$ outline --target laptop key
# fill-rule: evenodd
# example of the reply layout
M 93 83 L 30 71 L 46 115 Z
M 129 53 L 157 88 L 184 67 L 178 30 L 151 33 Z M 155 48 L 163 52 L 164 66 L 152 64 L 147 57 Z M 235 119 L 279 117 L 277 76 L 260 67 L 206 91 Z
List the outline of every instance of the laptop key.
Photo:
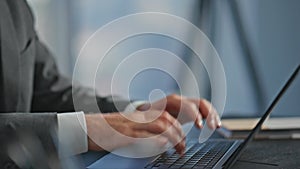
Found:
M 181 168 L 185 169 L 190 168 L 212 168 L 225 153 L 232 144 L 234 142 L 220 142 L 210 141 L 203 144 L 196 144 L 188 148 L 183 156 L 181 156 L 175 152 L 171 154 L 165 154 L 158 158 L 144 168 Z

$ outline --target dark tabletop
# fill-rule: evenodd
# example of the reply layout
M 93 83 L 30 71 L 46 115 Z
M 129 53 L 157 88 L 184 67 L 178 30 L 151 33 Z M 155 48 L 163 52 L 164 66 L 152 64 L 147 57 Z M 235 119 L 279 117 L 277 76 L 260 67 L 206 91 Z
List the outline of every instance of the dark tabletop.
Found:
M 253 168 L 258 169 L 262 168 L 266 169 L 271 168 L 280 168 L 293 169 L 300 168 L 300 140 L 255 140 L 250 143 L 242 154 L 238 161 L 234 166 L 235 169 L 240 168 L 246 169 L 249 168 Z
M 273 169 L 277 168 L 286 169 L 300 169 L 300 140 L 292 140 L 287 139 L 283 140 L 255 140 L 249 143 L 239 159 L 233 166 L 233 169 Z M 83 159 L 85 166 L 87 166 L 103 156 L 105 153 L 94 152 L 91 152 L 80 155 L 86 158 Z M 192 137 L 198 138 L 200 131 L 197 129 L 193 128 L 190 132 L 188 137 L 194 138 Z M 222 138 L 216 131 L 212 137 L 215 138 Z

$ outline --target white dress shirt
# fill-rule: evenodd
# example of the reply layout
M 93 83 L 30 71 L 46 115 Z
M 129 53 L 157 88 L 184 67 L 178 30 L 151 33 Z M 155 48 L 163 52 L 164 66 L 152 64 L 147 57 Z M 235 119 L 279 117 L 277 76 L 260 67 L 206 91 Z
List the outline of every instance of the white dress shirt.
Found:
M 84 114 L 84 112 L 80 112 L 64 113 L 58 114 L 57 118 L 58 120 L 58 138 L 59 142 L 58 149 L 60 157 L 73 155 L 83 153 L 88 151 L 88 144 L 87 131 L 86 122 Z M 125 109 L 124 112 L 127 113 L 134 112 L 138 106 L 143 105 L 141 104 L 147 103 L 144 101 L 138 101 L 130 103 Z

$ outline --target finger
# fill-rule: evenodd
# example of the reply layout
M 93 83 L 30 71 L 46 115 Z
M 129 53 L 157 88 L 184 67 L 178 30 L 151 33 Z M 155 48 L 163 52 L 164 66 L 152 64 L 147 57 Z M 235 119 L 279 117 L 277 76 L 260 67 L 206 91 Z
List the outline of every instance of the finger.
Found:
M 164 121 L 167 125 L 169 122 L 172 126 L 173 124 L 176 130 L 182 138 L 183 137 L 185 136 L 183 131 L 181 127 L 181 124 L 172 116 L 168 113 L 169 112 L 163 111 L 162 113 L 159 111 L 149 111 L 144 115 L 146 115 L 146 121 L 150 121 L 148 120 L 147 120 L 148 118 L 154 121 L 159 119 Z
M 174 147 L 178 153 L 180 153 L 184 152 L 185 147 L 185 143 L 184 138 L 180 133 L 179 134 L 173 125 L 169 123 L 169 125 L 158 123 L 160 122 L 154 122 L 150 124 L 151 125 L 147 127 L 151 133 L 152 132 L 158 134 L 160 134 L 168 139 L 175 147 Z M 160 126 L 164 126 L 165 127 L 160 127 Z
M 203 118 L 207 118 L 209 114 L 211 109 L 213 108 L 209 101 L 208 101 L 204 99 L 188 99 L 192 102 L 198 106 L 198 108 L 200 111 L 203 117 Z
M 203 128 L 203 119 L 200 113 L 197 117 L 196 121 L 195 122 L 196 126 L 199 128 Z
M 167 137 L 170 138 L 171 138 L 172 142 L 175 142 L 181 138 L 184 138 L 185 136 L 180 124 L 178 122 L 176 123 L 171 123 L 171 122 L 164 119 L 160 119 L 156 120 L 147 124 L 141 125 L 140 129 L 149 131 L 149 132 L 157 134 L 162 134 L 166 133 L 165 135 L 169 136 Z
M 220 128 L 222 124 L 220 118 L 218 114 L 215 118 L 217 119 L 215 119 L 217 123 L 217 128 Z
M 201 124 L 202 120 L 198 120 L 203 118 L 202 117 L 200 113 L 198 108 L 199 106 L 194 103 L 190 101 L 186 97 L 173 94 L 166 97 L 167 102 L 166 111 L 167 111 L 174 117 L 178 119 L 181 123 L 185 123 L 191 121 L 195 121 L 199 127 L 202 126 Z M 156 104 L 162 102 L 162 100 L 161 100 L 154 104 Z
M 162 118 L 166 118 L 167 121 L 172 125 L 173 125 L 177 132 L 179 133 L 180 137 L 185 137 L 185 135 L 182 129 L 182 127 L 178 120 L 176 119 L 167 112 L 165 111 L 162 117 Z
M 221 124 L 219 117 L 217 113 L 210 113 L 207 118 L 206 121 L 207 124 L 209 128 L 214 129 L 218 128 L 222 125 Z
M 207 117 L 211 114 L 215 115 L 213 116 L 214 118 L 214 122 L 210 122 L 215 124 L 214 125 L 217 127 L 220 127 L 221 125 L 221 121 L 219 117 L 219 115 L 216 110 L 209 101 L 208 101 L 204 99 L 190 99 L 190 100 L 199 105 L 199 109 L 204 118 L 209 118 Z
M 162 133 L 162 135 L 168 138 L 170 142 L 174 145 L 175 150 L 180 154 L 184 154 L 183 153 L 185 149 L 185 137 L 183 137 L 179 135 L 174 134 L 175 132 L 175 131 L 174 127 L 169 127 L 166 131 Z
M 180 110 L 181 106 L 181 102 L 184 98 L 181 96 L 174 94 L 170 95 L 166 97 L 167 102 L 166 107 L 166 111 L 167 111 L 175 117 L 177 117 L 178 113 Z M 158 102 L 162 102 L 160 101 L 162 100 L 158 101 Z
M 181 112 L 178 116 L 179 121 L 181 121 L 183 123 L 191 121 L 194 121 L 197 127 L 201 128 L 202 126 L 202 116 L 197 105 L 193 102 L 187 99 L 183 99 L 181 103 L 182 103 L 180 112 Z
M 185 145 L 185 139 L 182 139 L 181 142 L 176 145 L 174 146 L 176 147 L 174 147 L 177 153 L 181 155 L 183 155 L 185 151 L 185 147 L 186 143 Z
M 179 154 L 183 154 L 183 153 L 185 149 L 185 136 L 181 126 L 179 122 L 173 117 L 167 113 L 164 117 L 167 119 L 167 123 L 170 124 L 166 126 L 169 126 L 162 134 L 168 138 L 169 138 L 171 142 L 175 147 L 174 147 Z
M 221 121 L 219 117 L 219 115 L 216 110 L 213 106 L 211 106 L 211 105 L 208 101 L 209 104 L 211 107 L 210 111 L 209 116 L 210 116 L 211 114 L 213 123 L 212 125 L 213 125 L 217 128 L 221 126 Z
M 185 97 L 176 95 L 172 95 L 168 96 L 168 110 L 170 110 L 172 115 L 178 119 L 181 123 L 185 123 L 187 122 L 194 121 L 196 125 L 198 128 L 202 128 L 203 127 L 202 120 L 202 116 L 199 111 L 199 102 L 195 102 L 190 100 Z
M 213 130 L 216 129 L 216 125 L 215 116 L 212 114 L 208 115 L 208 117 L 206 119 L 206 123 L 209 128 Z
M 181 127 L 181 126 L 176 119 L 175 119 L 166 112 L 167 113 L 164 113 L 156 120 L 150 123 L 141 125 L 143 127 L 140 129 L 143 129 L 156 134 L 160 134 L 164 136 L 174 145 L 176 150 L 178 153 L 182 153 L 184 151 L 185 147 L 184 137 L 184 133 Z

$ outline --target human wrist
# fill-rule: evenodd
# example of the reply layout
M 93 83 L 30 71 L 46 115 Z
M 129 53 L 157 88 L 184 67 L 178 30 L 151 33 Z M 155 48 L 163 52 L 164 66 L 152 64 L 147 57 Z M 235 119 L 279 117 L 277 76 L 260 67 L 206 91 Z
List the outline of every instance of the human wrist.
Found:
M 96 124 L 95 117 L 96 119 L 97 114 L 85 114 L 85 117 L 87 129 L 87 135 L 88 149 L 91 150 L 99 151 L 104 150 L 94 142 L 92 138 L 93 137 L 92 134 L 92 129 L 95 128 Z

